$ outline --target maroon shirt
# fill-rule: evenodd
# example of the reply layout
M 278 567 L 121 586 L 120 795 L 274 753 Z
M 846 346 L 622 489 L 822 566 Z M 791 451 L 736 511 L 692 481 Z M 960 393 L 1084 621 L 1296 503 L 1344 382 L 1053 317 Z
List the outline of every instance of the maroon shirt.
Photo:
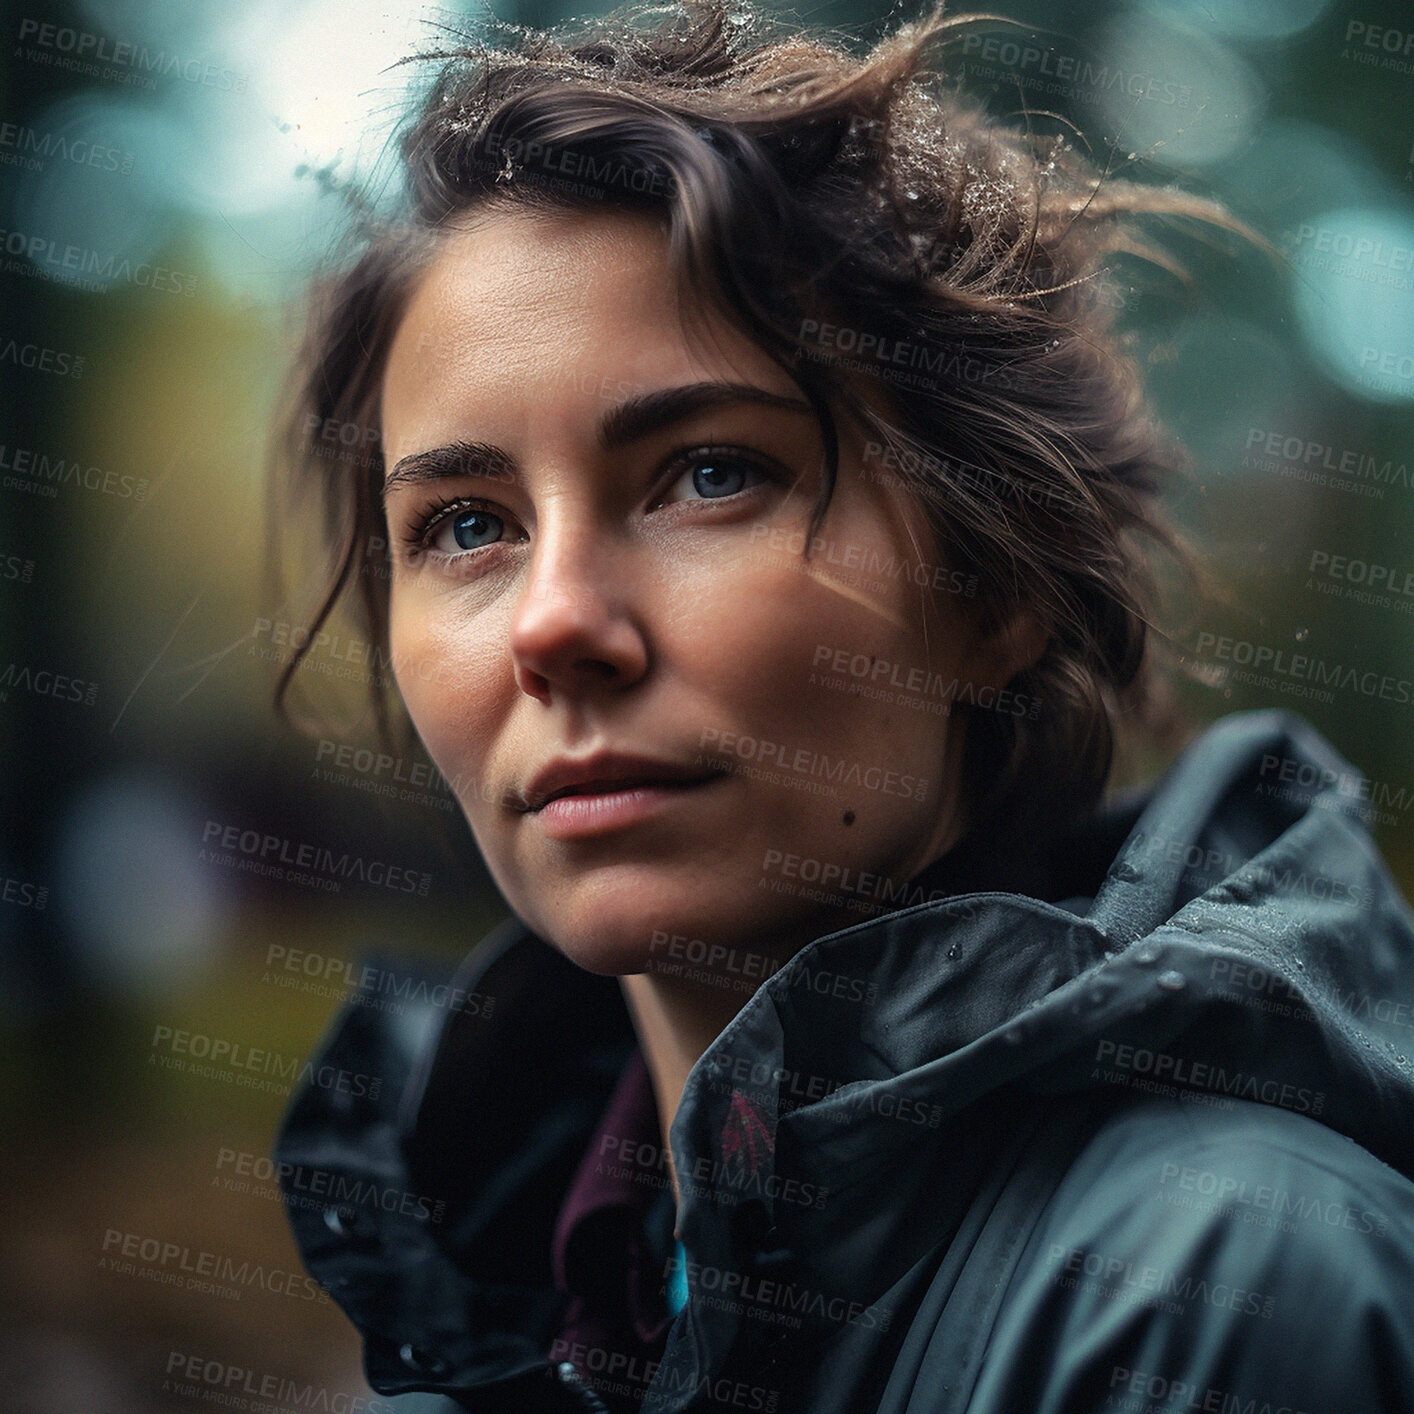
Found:
M 561 1206 L 551 1249 L 555 1285 L 570 1298 L 548 1357 L 574 1364 L 612 1409 L 633 1410 L 640 1402 L 664 1348 L 670 1318 L 665 1291 L 668 1265 L 673 1253 L 675 1209 L 651 1083 L 642 1052 L 636 1049 L 625 1066 Z

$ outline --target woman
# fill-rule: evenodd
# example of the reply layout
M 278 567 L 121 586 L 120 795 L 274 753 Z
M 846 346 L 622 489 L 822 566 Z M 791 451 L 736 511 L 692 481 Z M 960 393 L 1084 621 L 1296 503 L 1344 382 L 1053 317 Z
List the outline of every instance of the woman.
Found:
M 348 589 L 514 915 L 449 979 L 397 971 L 412 1022 L 351 999 L 323 1058 L 381 1081 L 364 1094 L 312 1087 L 294 1101 L 279 1144 L 288 1191 L 328 1196 L 291 1214 L 307 1262 L 362 1331 L 372 1386 L 473 1410 L 775 1410 L 819 1414 L 1188 1409 L 1394 1410 L 1414 1407 L 1414 1085 L 1403 1043 L 1414 985 L 1411 916 L 1359 823 L 1359 775 L 1295 715 L 1230 716 L 1190 744 L 1155 787 L 1102 797 L 1118 736 L 1160 724 L 1164 702 L 1146 634 L 1154 549 L 1183 549 L 1156 504 L 1174 456 L 1148 419 L 1096 279 L 1111 252 L 1147 248 L 1130 218 L 1146 213 L 1224 220 L 1197 199 L 1101 178 L 1068 148 L 995 127 L 929 79 L 924 49 L 952 25 L 934 14 L 859 57 L 708 4 L 448 55 L 402 146 L 407 204 L 323 290 L 296 415 L 305 474 L 322 488 L 336 567 L 316 627 Z M 319 458 L 318 428 L 357 429 L 372 455 Z

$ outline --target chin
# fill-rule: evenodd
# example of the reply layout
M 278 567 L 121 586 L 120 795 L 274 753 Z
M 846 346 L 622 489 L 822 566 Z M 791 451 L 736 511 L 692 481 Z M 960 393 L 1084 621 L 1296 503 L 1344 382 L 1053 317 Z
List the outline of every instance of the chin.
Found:
M 733 907 L 730 892 L 718 878 L 711 888 L 653 889 L 643 879 L 589 890 L 569 889 L 549 907 L 517 912 L 526 924 L 573 963 L 594 974 L 620 976 L 656 972 L 672 975 L 724 957 L 739 939 L 773 935 L 775 919 L 760 916 L 759 900 L 740 900 L 740 904 L 757 903 L 755 911 L 746 906 Z
M 549 931 L 537 928 L 536 932 L 571 962 L 588 972 L 603 976 L 627 976 L 647 971 L 653 961 L 653 946 L 651 930 L 646 932 L 636 929 L 625 931 L 586 926 L 582 921 L 568 927 Z

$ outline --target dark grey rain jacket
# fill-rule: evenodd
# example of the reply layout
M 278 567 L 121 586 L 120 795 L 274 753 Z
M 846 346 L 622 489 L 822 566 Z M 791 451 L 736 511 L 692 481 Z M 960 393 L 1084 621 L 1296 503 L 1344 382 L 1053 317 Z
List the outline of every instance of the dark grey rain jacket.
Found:
M 481 944 L 454 978 L 404 971 L 396 1008 L 375 994 L 352 997 L 322 1048 L 326 1065 L 380 1078 L 379 1087 L 310 1086 L 294 1098 L 277 1145 L 292 1222 L 307 1265 L 363 1333 L 369 1382 L 408 1410 L 573 1411 L 635 1406 L 650 1414 L 728 1409 L 793 1414 L 1382 1413 L 1414 1409 L 1414 919 L 1362 824 L 1381 796 L 1301 718 L 1285 711 L 1229 715 L 1199 737 L 1156 784 L 1120 798 L 1071 832 L 1049 858 L 983 880 L 817 939 L 757 988 L 691 1072 L 671 1133 L 689 1295 L 652 1364 L 589 1351 L 579 1369 L 548 1356 L 566 1300 L 550 1280 L 550 1234 L 568 1183 L 636 1041 L 616 981 L 579 971 L 512 919 Z

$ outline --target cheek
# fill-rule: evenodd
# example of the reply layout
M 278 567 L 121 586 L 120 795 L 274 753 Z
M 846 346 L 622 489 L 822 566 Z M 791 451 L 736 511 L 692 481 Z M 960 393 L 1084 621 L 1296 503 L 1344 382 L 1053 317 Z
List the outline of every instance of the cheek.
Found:
M 893 701 L 887 688 L 870 690 L 885 679 L 898 683 L 912 670 L 949 675 L 956 661 L 956 644 L 945 631 L 924 634 L 916 624 L 923 612 L 917 589 L 905 580 L 889 581 L 785 555 L 743 561 L 721 584 L 685 598 L 697 607 L 679 620 L 679 635 L 692 650 L 681 655 L 694 675 L 740 723 L 773 730 L 785 746 L 829 740 L 859 756 L 869 752 L 873 761 L 924 749 L 919 737 L 934 743 L 941 735 L 940 718 Z
M 468 788 L 457 792 L 471 799 L 471 784 L 481 779 L 498 701 L 504 696 L 501 680 L 507 676 L 505 653 L 496 651 L 496 631 L 488 613 L 473 617 L 431 608 L 414 595 L 400 596 L 395 590 L 390 607 L 389 634 L 393 673 L 412 722 L 430 757 L 448 779 L 468 783 Z

